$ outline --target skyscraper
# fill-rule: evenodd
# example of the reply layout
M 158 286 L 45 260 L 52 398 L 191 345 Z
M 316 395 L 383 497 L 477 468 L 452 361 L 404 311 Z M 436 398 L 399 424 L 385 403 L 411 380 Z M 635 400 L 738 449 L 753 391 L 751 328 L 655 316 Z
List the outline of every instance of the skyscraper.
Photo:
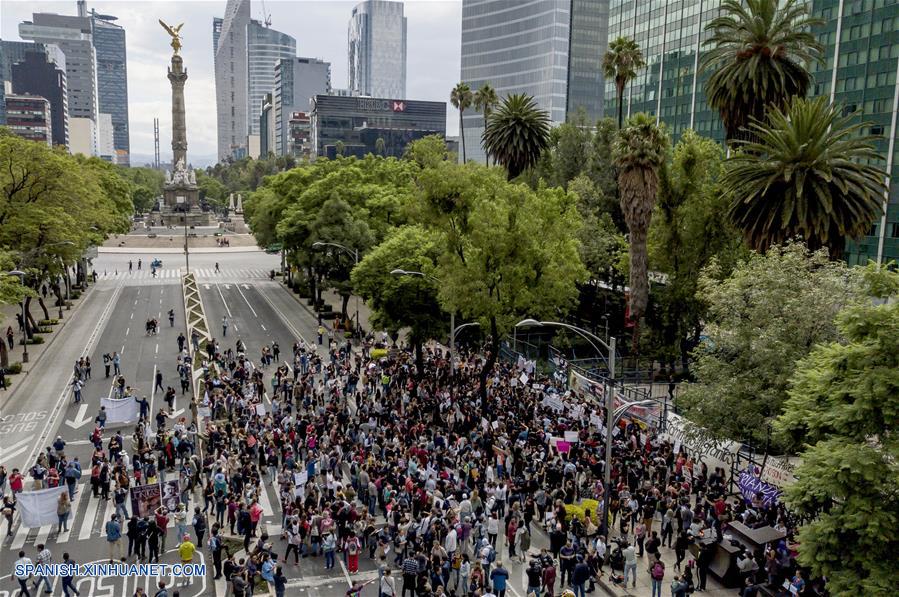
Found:
M 848 241 L 846 257 L 849 264 L 863 264 L 871 260 L 899 260 L 899 157 L 897 151 L 899 94 L 899 3 L 883 1 L 809 0 L 808 5 L 814 15 L 825 22 L 813 32 L 825 47 L 823 64 L 811 64 L 814 83 L 809 95 L 826 95 L 857 121 L 872 122 L 863 132 L 882 137 L 875 145 L 885 160 L 882 164 L 891 174 L 886 214 L 872 228 L 870 233 L 857 242 Z M 625 114 L 647 112 L 666 124 L 676 141 L 688 127 L 721 142 L 725 138 L 719 114 L 707 105 L 704 86 L 709 75 L 697 74 L 702 45 L 709 35 L 703 28 L 719 13 L 720 0 L 610 0 L 609 39 L 624 36 L 634 38 L 642 48 L 647 65 L 625 90 Z M 606 107 L 611 108 L 615 102 L 614 84 L 608 82 L 606 88 Z
M 96 54 L 97 70 L 98 108 L 100 113 L 108 113 L 111 118 L 113 137 L 115 162 L 124 165 L 130 165 L 130 139 L 128 105 L 126 36 L 125 29 L 114 23 L 117 18 L 113 16 L 101 15 L 92 10 L 89 14 L 92 26 L 92 39 Z M 82 0 L 79 4 L 79 16 L 86 8 Z
M 32 21 L 23 22 L 18 26 L 21 38 L 59 46 L 65 55 L 66 61 L 69 114 L 71 118 L 88 118 L 96 124 L 98 115 L 97 72 L 96 52 L 92 40 L 92 27 L 91 18 L 84 16 L 68 16 L 52 14 L 35 13 Z
M 15 62 L 10 67 L 13 92 L 17 94 L 43 97 L 49 103 L 52 126 L 52 144 L 68 148 L 69 144 L 68 131 L 68 107 L 65 62 L 65 57 L 56 45 L 30 44 L 22 44 L 31 47 L 26 52 L 23 59 Z
M 297 57 L 288 59 L 281 59 L 275 68 L 275 84 L 273 97 L 275 128 L 275 152 L 281 155 L 291 154 L 290 120 L 294 112 L 310 113 L 312 109 L 312 99 L 317 95 L 331 94 L 330 63 L 313 58 Z
M 215 57 L 215 76 L 218 140 L 218 157 L 221 161 L 241 151 L 246 152 L 247 120 L 247 76 L 247 26 L 250 21 L 250 0 L 228 0 L 224 18 L 213 22 L 213 32 L 217 45 L 213 48 Z
M 404 15 L 404 3 L 384 0 L 364 0 L 353 9 L 348 28 L 349 90 L 358 94 L 384 98 L 404 99 L 406 95 L 407 20 Z
M 590 122 L 603 116 L 603 84 L 601 61 L 607 45 L 608 10 L 609 0 L 536 0 L 528 2 L 511 2 L 507 0 L 463 0 L 461 80 L 469 84 L 473 92 L 489 82 L 500 97 L 515 93 L 525 93 L 534 97 L 540 107 L 548 112 L 553 123 L 558 124 L 582 110 Z M 469 109 L 463 116 L 467 158 L 483 161 L 485 157 L 480 141 L 483 130 L 483 115 Z
M 283 59 L 290 59 L 296 56 L 296 41 L 293 37 L 270 28 L 255 20 L 251 20 L 247 27 L 247 70 L 248 96 L 247 109 L 250 135 L 260 135 L 259 117 L 265 95 L 270 94 L 275 87 L 275 66 Z

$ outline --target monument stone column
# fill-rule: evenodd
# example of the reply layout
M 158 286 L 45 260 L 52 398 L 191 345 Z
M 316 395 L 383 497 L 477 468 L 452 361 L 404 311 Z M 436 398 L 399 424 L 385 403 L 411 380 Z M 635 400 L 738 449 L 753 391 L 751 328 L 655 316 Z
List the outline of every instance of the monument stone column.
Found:
M 180 55 L 176 53 L 171 57 L 171 66 L 168 71 L 168 78 L 171 84 L 172 92 L 172 138 L 173 164 L 187 164 L 186 156 L 187 148 L 184 90 L 185 83 L 188 77 L 187 72 L 183 67 L 183 61 Z

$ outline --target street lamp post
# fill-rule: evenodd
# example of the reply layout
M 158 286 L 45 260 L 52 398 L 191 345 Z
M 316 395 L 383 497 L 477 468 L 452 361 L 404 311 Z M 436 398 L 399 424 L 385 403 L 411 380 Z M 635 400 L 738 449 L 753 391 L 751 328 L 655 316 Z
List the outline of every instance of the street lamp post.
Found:
M 604 487 L 602 523 L 601 527 L 605 532 L 607 540 L 609 536 L 608 521 L 609 499 L 611 492 L 612 431 L 615 421 L 612 411 L 617 354 L 615 337 L 609 338 L 608 343 L 583 328 L 561 322 L 545 321 L 539 321 L 532 319 L 526 319 L 517 323 L 515 327 L 533 327 L 550 326 L 561 327 L 573 331 L 587 340 L 601 357 L 602 353 L 594 342 L 604 347 L 608 352 L 607 362 L 609 373 L 604 389 L 604 397 L 606 416 L 606 437 L 604 471 Z M 627 408 L 634 406 L 638 403 L 627 403 Z
M 351 249 L 339 243 L 327 242 L 323 242 L 319 241 L 312 244 L 312 248 L 334 247 L 344 251 L 354 258 L 354 267 L 358 265 L 359 261 L 358 249 Z M 358 336 L 360 328 L 359 309 L 359 298 L 357 293 L 355 299 L 355 312 L 356 326 L 354 335 Z
M 22 362 L 25 363 L 29 362 L 29 357 L 27 349 L 27 327 L 25 307 L 25 301 L 24 296 L 21 304 L 22 310 L 22 320 L 23 342 L 23 351 Z M 20 270 L 12 270 L 6 273 L 9 275 L 18 277 L 23 287 L 25 286 L 24 280 L 26 273 Z

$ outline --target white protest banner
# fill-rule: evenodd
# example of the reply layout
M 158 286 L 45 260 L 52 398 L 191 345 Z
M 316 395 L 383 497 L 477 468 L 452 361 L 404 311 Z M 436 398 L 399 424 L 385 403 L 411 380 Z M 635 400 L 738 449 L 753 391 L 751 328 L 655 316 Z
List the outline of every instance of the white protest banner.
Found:
M 590 423 L 594 426 L 598 428 L 602 427 L 603 423 L 603 421 L 601 417 L 595 414 L 591 414 L 590 417 Z
M 306 484 L 308 480 L 308 474 L 307 470 L 302 472 L 294 474 L 295 486 L 300 486 Z
M 259 403 L 260 404 L 256 404 L 255 411 L 256 409 L 256 414 L 261 417 L 265 416 L 265 408 L 263 404 Z
M 522 373 L 519 377 L 518 380 L 524 385 L 528 384 L 529 379 L 528 375 L 526 373 Z
M 33 491 L 23 491 L 16 494 L 17 508 L 20 514 L 22 527 L 31 528 L 58 523 L 57 506 L 59 495 L 67 490 L 64 484 L 58 487 Z
M 103 396 L 100 400 L 101 406 L 105 407 L 105 411 L 107 416 L 106 420 L 107 424 L 125 423 L 135 422 L 139 419 L 140 409 L 136 400 L 132 398 L 110 399 Z
M 579 439 L 577 431 L 564 431 L 564 440 L 569 443 L 578 443 Z
M 714 439 L 707 430 L 689 423 L 689 421 L 679 415 L 669 411 L 667 415 L 667 421 L 665 431 L 659 434 L 660 438 L 673 443 L 680 442 L 680 447 L 691 455 L 706 463 L 710 469 L 720 467 L 729 470 L 740 449 L 740 445 L 732 441 Z

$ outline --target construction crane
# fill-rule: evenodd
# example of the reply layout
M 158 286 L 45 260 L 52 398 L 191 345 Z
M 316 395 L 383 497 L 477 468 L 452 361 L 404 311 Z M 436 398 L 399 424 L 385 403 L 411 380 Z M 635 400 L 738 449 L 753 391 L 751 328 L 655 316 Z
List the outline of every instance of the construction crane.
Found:
M 264 0 L 261 1 L 262 7 L 265 27 L 270 28 L 272 21 L 271 15 L 266 9 Z

